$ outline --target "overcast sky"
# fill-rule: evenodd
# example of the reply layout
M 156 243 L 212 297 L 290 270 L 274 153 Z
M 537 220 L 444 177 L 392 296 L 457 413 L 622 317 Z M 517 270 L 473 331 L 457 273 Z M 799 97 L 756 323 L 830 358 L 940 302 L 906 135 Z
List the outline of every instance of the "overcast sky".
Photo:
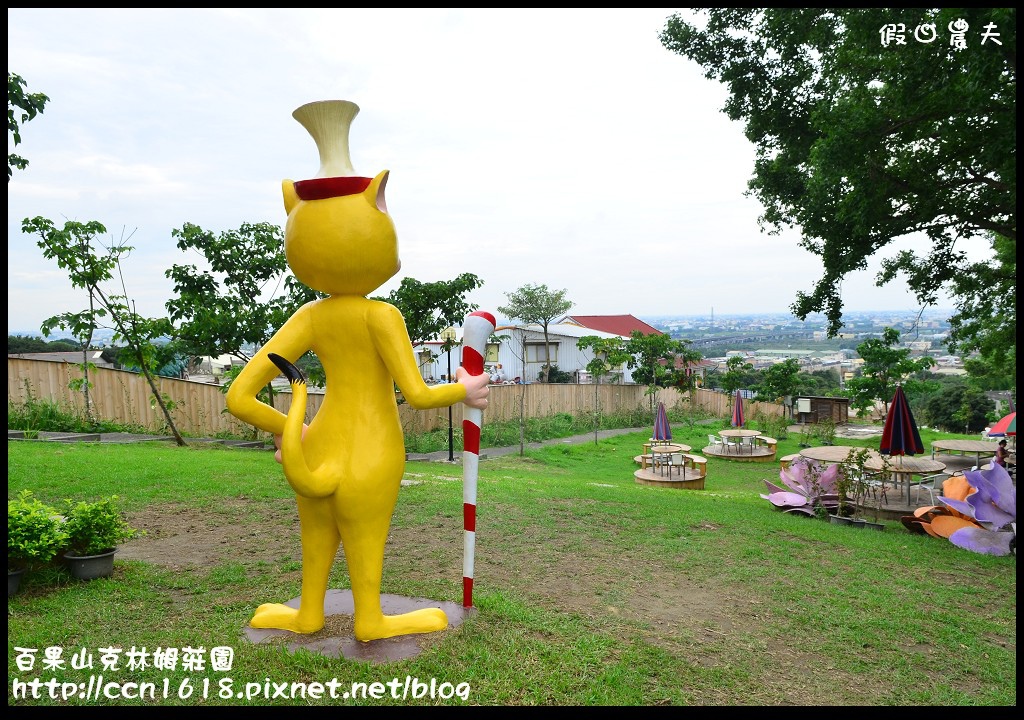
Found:
M 820 259 L 799 247 L 797 234 L 764 235 L 757 224 L 760 204 L 744 195 L 755 155 L 740 126 L 722 114 L 725 87 L 703 78 L 697 65 L 665 49 L 656 37 L 673 10 L 449 10 L 73 9 L 8 9 L 8 67 L 50 98 L 43 114 L 22 127 L 22 144 L 15 151 L 31 163 L 8 182 L 9 332 L 34 331 L 52 314 L 85 309 L 85 297 L 19 227 L 25 217 L 101 221 L 114 239 L 129 235 L 136 250 L 123 265 L 128 293 L 144 316 L 163 316 L 172 289 L 163 272 L 174 264 L 202 262 L 177 250 L 171 231 L 191 222 L 217 234 L 253 222 L 285 223 L 280 181 L 312 178 L 320 167 L 315 142 L 290 113 L 314 100 L 346 99 L 361 106 L 349 135 L 354 170 L 368 177 L 388 168 L 387 202 L 398 231 L 403 271 L 374 294 L 385 295 L 406 275 L 427 283 L 474 272 L 485 284 L 468 298 L 495 315 L 509 293 L 529 282 L 566 290 L 577 314 L 691 315 L 787 312 L 799 289 L 809 290 L 821 274 Z M 842 294 L 849 310 L 914 310 L 917 304 L 900 283 L 874 288 L 875 265 L 844 282 Z M 885 254 L 916 245 L 908 240 Z

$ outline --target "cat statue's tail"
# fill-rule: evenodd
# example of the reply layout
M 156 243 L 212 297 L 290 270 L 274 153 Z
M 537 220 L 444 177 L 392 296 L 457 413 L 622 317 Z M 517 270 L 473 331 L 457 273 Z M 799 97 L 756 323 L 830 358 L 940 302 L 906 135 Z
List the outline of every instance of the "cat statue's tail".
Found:
M 329 496 L 335 492 L 336 486 L 334 481 L 326 477 L 319 477 L 310 470 L 302 450 L 302 433 L 307 405 L 307 395 L 308 391 L 304 376 L 295 365 L 281 356 L 274 353 L 268 353 L 268 358 L 278 367 L 288 380 L 292 389 L 292 400 L 287 414 L 281 442 L 281 455 L 282 465 L 286 479 L 298 495 L 310 498 L 319 498 Z

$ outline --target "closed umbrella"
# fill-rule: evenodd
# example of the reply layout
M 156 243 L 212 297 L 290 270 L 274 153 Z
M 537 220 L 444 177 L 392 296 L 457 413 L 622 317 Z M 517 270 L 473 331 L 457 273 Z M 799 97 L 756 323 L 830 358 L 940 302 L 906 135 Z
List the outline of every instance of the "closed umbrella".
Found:
M 924 446 L 916 423 L 902 386 L 898 386 L 886 417 L 880 447 L 880 454 L 899 456 L 920 454 L 924 452 Z
M 651 440 L 652 445 L 651 452 L 656 466 L 660 466 L 664 475 L 664 467 L 668 456 L 657 452 L 656 445 L 666 444 L 672 440 L 672 433 L 664 403 L 659 401 L 657 408 L 653 432 Z
M 911 456 L 924 453 L 924 448 L 919 430 L 902 387 L 898 385 L 886 416 L 879 450 L 882 455 L 896 456 L 896 459 L 891 468 L 897 478 L 904 477 L 907 500 L 910 501 L 910 468 L 903 461 L 903 456 Z
M 737 390 L 735 396 L 731 423 L 733 427 L 743 427 L 745 423 L 745 420 L 742 396 L 740 390 Z
M 672 433 L 664 403 L 659 401 L 657 408 L 652 439 L 652 441 L 663 442 L 667 442 L 672 440 Z
M 987 434 L 990 437 L 995 437 L 1016 436 L 1016 430 L 1015 426 L 1016 416 L 1015 411 L 1006 415 L 1002 418 L 994 425 L 990 429 Z

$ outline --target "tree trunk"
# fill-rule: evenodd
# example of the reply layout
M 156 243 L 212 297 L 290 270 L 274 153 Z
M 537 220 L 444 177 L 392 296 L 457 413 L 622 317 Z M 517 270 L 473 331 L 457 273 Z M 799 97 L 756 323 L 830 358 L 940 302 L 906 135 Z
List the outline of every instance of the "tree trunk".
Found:
M 186 447 L 186 443 L 178 431 L 169 411 L 166 406 L 147 365 L 141 362 L 142 371 L 148 382 L 154 397 L 164 415 L 166 421 L 171 432 L 175 439 L 177 445 Z
M 83 382 L 84 400 L 87 421 L 91 424 L 95 424 L 95 419 L 93 403 L 90 391 L 89 366 L 88 353 L 93 335 L 94 328 L 92 322 L 90 322 L 90 330 L 83 349 L 83 362 L 82 367 L 84 384 Z M 90 290 L 89 295 L 90 317 L 94 317 L 94 301 L 93 294 Z
M 526 384 L 524 380 L 521 386 L 519 398 L 518 418 L 519 420 L 520 447 L 520 456 L 525 455 L 525 400 Z

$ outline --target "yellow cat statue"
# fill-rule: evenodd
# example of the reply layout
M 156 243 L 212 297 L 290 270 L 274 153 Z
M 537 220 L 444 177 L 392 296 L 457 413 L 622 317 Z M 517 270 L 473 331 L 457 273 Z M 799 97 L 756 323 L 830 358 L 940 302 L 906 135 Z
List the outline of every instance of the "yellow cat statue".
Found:
M 324 604 L 329 575 L 340 544 L 345 553 L 354 604 L 353 625 L 356 639 L 364 642 L 401 635 L 439 631 L 449 626 L 443 609 L 429 607 L 398 615 L 383 614 L 380 589 L 386 540 L 405 468 L 405 448 L 394 388 L 396 384 L 409 404 L 416 409 L 444 408 L 458 402 L 481 410 L 487 408 L 488 375 L 473 376 L 460 367 L 456 383 L 427 386 L 419 373 L 403 316 L 395 306 L 366 297 L 400 271 L 396 230 L 385 203 L 386 170 L 372 178 L 356 175 L 349 158 L 349 128 L 359 109 L 353 102 L 333 100 L 305 104 L 292 113 L 317 143 L 321 167 L 314 179 L 282 182 L 286 214 L 285 251 L 289 267 L 300 281 L 328 296 L 299 308 L 244 368 L 227 393 L 227 407 L 235 417 L 277 437 L 284 476 L 296 494 L 302 546 L 302 576 L 299 608 L 273 602 L 258 606 L 249 625 L 311 634 L 325 626 Z M 306 386 L 294 363 L 309 350 L 316 352 L 328 378 L 322 405 L 306 428 Z M 287 415 L 257 399 L 257 392 L 282 372 L 293 386 L 293 396 Z

